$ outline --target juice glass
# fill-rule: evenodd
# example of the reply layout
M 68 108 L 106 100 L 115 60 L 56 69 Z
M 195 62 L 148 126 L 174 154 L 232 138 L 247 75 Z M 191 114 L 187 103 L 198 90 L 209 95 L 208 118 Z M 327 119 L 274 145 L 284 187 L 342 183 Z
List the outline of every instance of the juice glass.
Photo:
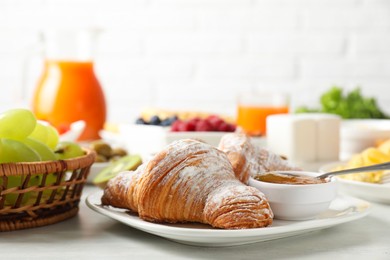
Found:
M 289 113 L 289 100 L 287 95 L 282 93 L 263 93 L 253 92 L 251 93 L 246 93 L 240 94 L 238 98 L 237 113 L 237 125 L 247 134 L 251 136 L 266 136 L 266 120 L 267 116 L 274 114 Z
M 58 30 L 44 33 L 45 47 L 45 65 L 40 79 L 34 93 L 32 105 L 33 111 L 36 115 L 38 119 L 44 120 L 49 122 L 58 129 L 65 129 L 69 127 L 71 123 L 80 120 L 84 120 L 86 124 L 86 128 L 78 140 L 92 140 L 99 139 L 99 132 L 103 127 L 106 117 L 106 106 L 104 94 L 101 86 L 95 74 L 94 69 L 92 55 L 95 39 L 95 32 L 88 30 Z

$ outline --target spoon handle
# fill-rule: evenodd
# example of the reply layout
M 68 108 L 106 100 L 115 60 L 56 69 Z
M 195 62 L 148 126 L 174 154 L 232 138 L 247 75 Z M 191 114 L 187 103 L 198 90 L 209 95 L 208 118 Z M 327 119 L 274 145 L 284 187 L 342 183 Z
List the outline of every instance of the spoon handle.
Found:
M 321 179 L 330 176 L 340 175 L 349 173 L 366 172 L 382 170 L 389 170 L 390 168 L 390 162 L 386 162 L 386 163 L 377 164 L 369 166 L 355 168 L 342 170 L 325 173 L 321 175 L 320 175 L 316 177 Z

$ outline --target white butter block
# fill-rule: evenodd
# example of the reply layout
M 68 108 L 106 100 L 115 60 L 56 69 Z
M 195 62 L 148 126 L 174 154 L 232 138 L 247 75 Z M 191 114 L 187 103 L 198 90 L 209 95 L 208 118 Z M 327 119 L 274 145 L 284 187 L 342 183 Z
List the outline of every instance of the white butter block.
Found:
M 267 145 L 270 150 L 285 156 L 290 160 L 296 163 L 304 162 L 329 161 L 338 160 L 339 154 L 339 141 L 340 117 L 328 114 L 281 114 L 279 115 L 272 115 L 267 117 Z
M 339 160 L 340 144 L 340 117 L 331 115 L 326 115 L 322 114 L 317 120 L 317 161 L 335 161 Z
M 286 114 L 274 115 L 267 117 L 267 147 L 272 151 L 278 154 L 286 156 L 290 160 L 295 162 L 306 161 L 312 161 L 316 160 L 316 123 L 314 120 L 310 120 L 300 117 L 293 116 Z

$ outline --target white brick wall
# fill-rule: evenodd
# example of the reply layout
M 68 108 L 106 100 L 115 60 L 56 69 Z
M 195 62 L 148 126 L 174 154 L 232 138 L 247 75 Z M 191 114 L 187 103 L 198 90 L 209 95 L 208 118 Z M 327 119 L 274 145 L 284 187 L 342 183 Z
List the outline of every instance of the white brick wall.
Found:
M 320 94 L 334 84 L 350 89 L 360 85 L 365 94 L 375 96 L 383 108 L 390 114 L 390 1 L 386 0 L 131 0 L 0 0 L 0 91 L 0 108 L 5 109 L 22 103 L 21 88 L 26 74 L 27 99 L 31 94 L 41 67 L 41 58 L 35 50 L 39 29 L 49 25 L 53 28 L 67 26 L 92 26 L 101 28 L 102 32 L 99 38 L 96 56 L 96 70 L 104 88 L 109 106 L 109 119 L 115 121 L 129 121 L 139 113 L 142 108 L 150 106 L 177 109 L 188 109 L 212 111 L 231 114 L 235 114 L 235 97 L 239 92 L 254 89 L 272 89 L 291 93 L 293 106 L 305 103 L 315 105 Z M 29 69 L 24 71 L 25 63 Z

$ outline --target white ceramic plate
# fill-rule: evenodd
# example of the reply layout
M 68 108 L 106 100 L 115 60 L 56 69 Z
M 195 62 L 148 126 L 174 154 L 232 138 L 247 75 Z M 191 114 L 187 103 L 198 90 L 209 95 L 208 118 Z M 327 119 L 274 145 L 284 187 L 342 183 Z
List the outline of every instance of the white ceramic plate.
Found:
M 375 202 L 386 203 L 390 203 L 390 184 L 378 184 L 362 182 L 342 179 L 343 178 L 337 178 L 339 191 L 353 196 Z M 318 170 L 321 172 L 327 172 L 332 170 L 339 166 L 346 164 L 343 162 L 335 162 L 333 163 L 327 164 L 323 166 Z
M 228 246 L 241 245 L 293 236 L 309 232 L 326 228 L 358 219 L 368 215 L 370 208 L 370 203 L 350 197 L 339 197 L 332 202 L 329 209 L 318 217 L 317 219 L 305 221 L 289 221 L 275 220 L 271 227 L 253 229 L 235 230 L 228 230 L 214 229 L 207 225 L 191 223 L 185 224 L 158 224 L 145 221 L 125 210 L 106 206 L 102 206 L 100 201 L 103 191 L 99 191 L 88 196 L 86 200 L 87 205 L 92 209 L 97 212 L 114 219 L 134 228 L 180 243 L 199 246 L 219 247 Z

